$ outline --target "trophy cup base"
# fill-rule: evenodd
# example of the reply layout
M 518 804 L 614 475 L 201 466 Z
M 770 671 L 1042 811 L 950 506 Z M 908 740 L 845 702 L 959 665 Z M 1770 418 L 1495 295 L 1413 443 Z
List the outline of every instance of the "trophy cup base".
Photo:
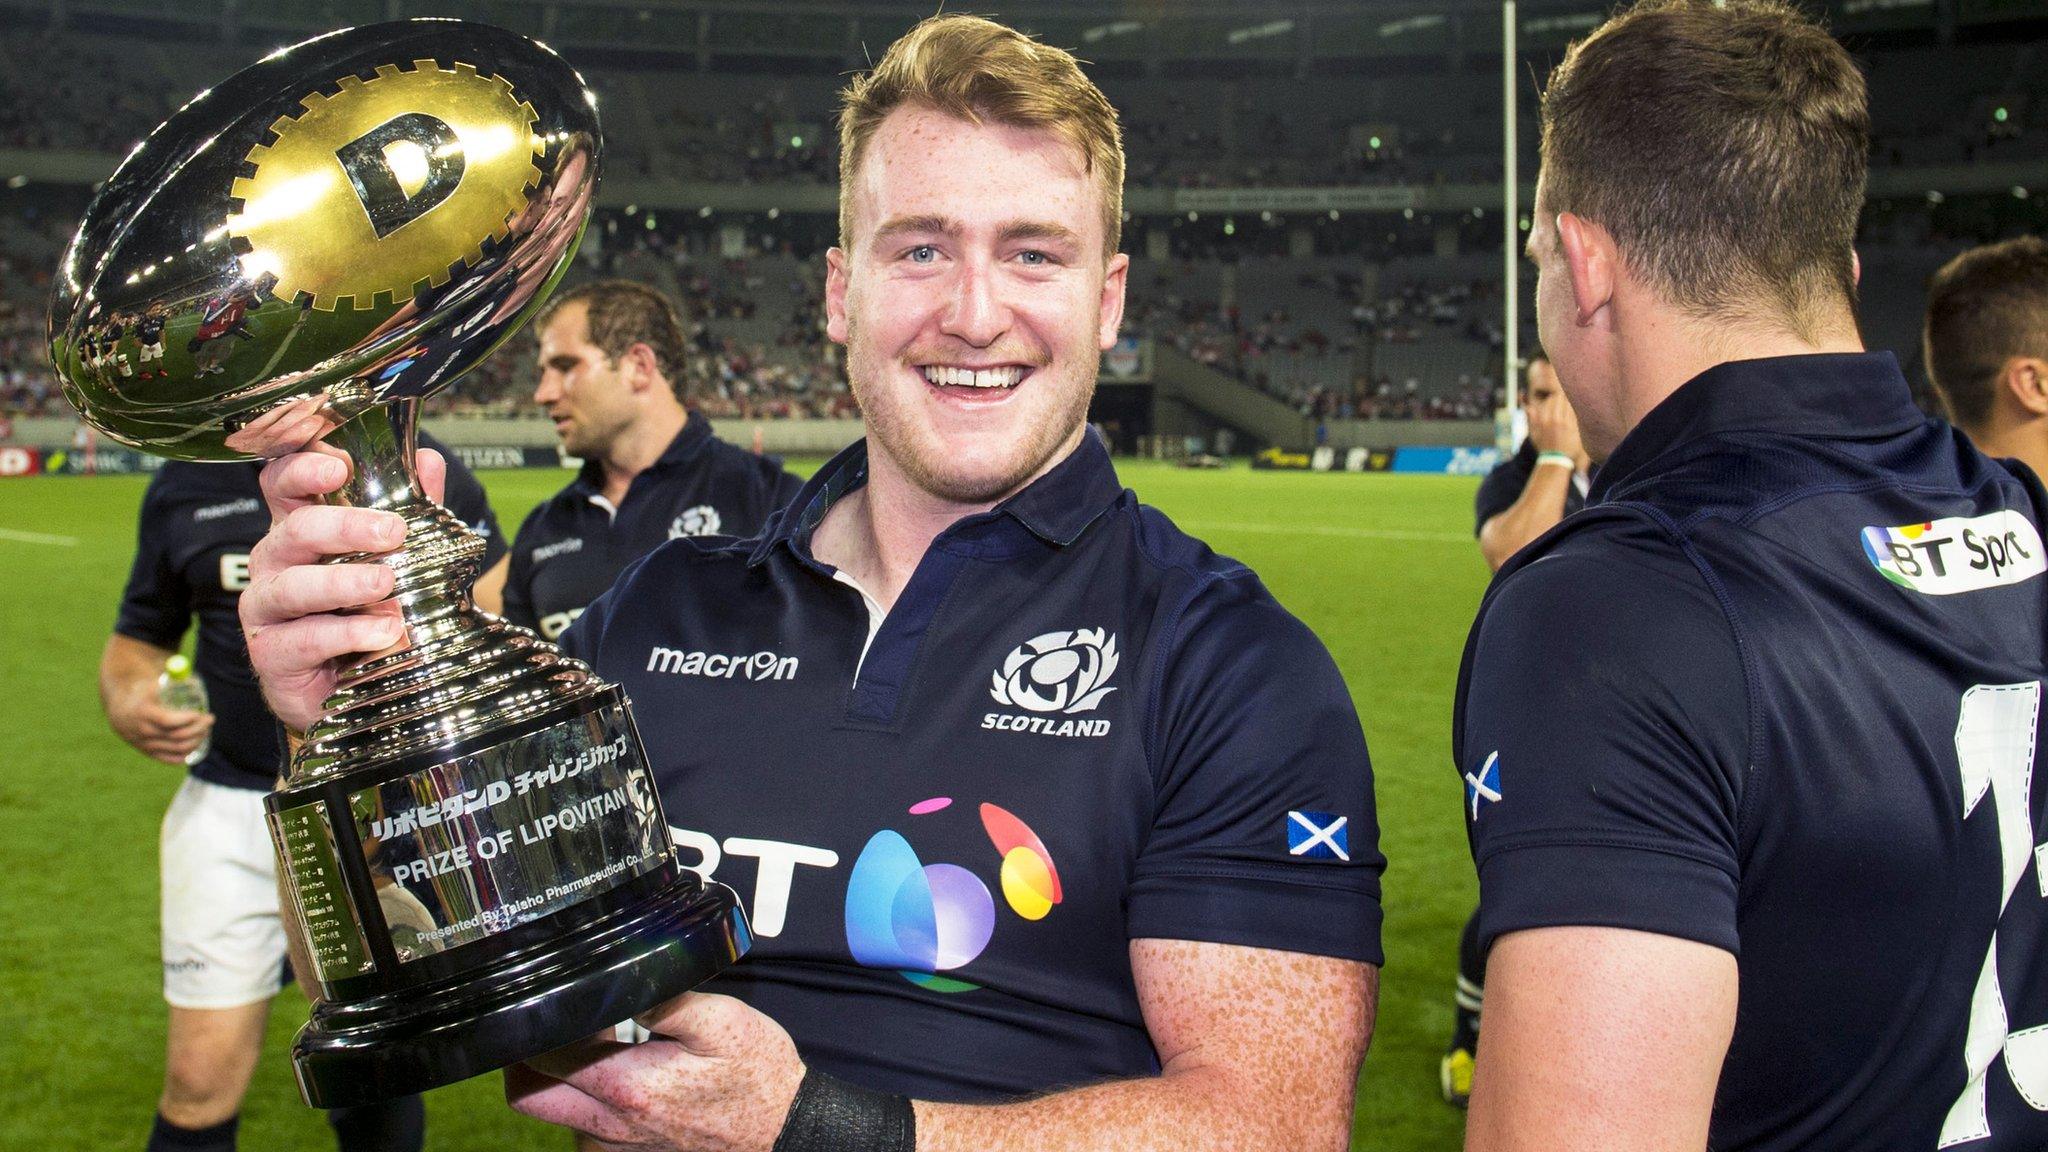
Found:
M 593 1035 L 692 988 L 728 966 L 749 948 L 750 933 L 734 892 L 684 871 L 674 883 L 612 920 L 594 925 L 574 938 L 530 953 L 431 997 L 389 996 L 347 1003 L 319 1002 L 293 1045 L 292 1060 L 302 1097 L 313 1107 L 333 1109 L 409 1095 L 493 1071 Z

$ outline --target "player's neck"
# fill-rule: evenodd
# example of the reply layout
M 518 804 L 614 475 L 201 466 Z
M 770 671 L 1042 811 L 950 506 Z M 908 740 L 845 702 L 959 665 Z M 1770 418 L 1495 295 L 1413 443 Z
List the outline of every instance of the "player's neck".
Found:
M 920 486 L 870 437 L 867 458 L 867 483 L 833 504 L 812 535 L 812 556 L 843 571 L 887 612 L 908 583 L 935 537 L 960 519 L 990 510 L 1035 482 L 1071 455 L 1086 433 L 1086 424 L 1082 425 L 1027 478 L 1003 494 L 983 502 L 961 502 L 937 495 Z
M 844 572 L 887 612 L 911 578 L 935 537 L 962 518 L 987 511 L 1029 485 L 1069 455 L 1078 442 L 1078 430 L 1075 439 L 1053 454 L 1034 474 L 1008 492 L 987 501 L 961 502 L 934 494 L 919 485 L 870 437 L 866 483 L 833 505 L 812 536 L 812 555 Z
M 934 538 L 958 520 L 993 507 L 995 503 L 964 504 L 937 497 L 912 483 L 885 453 L 869 451 L 867 483 L 836 502 L 819 525 L 811 544 L 814 557 L 847 573 L 886 613 L 909 581 Z
M 633 479 L 659 460 L 681 430 L 687 418 L 686 410 L 678 403 L 653 408 L 631 424 L 614 439 L 600 458 L 600 465 L 605 479 L 603 495 L 615 505 L 622 500 Z
M 2017 424 L 2010 424 L 1969 433 L 1970 438 L 1980 451 L 1991 457 L 2018 459 L 2048 482 L 2048 419 L 2036 418 Z
M 1865 350 L 1852 318 L 1848 313 L 1806 335 L 1777 325 L 1699 321 L 1671 311 L 1620 339 L 1617 378 L 1626 382 L 1627 426 L 1631 428 L 1684 384 L 1713 368 L 1730 362 L 1788 356 L 1861 352 Z

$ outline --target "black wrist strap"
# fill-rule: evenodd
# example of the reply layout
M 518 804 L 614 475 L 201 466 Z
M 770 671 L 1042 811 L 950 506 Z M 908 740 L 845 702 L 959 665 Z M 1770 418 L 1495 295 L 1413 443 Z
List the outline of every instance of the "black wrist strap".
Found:
M 910 1099 L 851 1085 L 812 1068 L 807 1070 L 771 1152 L 915 1152 L 915 1115 Z

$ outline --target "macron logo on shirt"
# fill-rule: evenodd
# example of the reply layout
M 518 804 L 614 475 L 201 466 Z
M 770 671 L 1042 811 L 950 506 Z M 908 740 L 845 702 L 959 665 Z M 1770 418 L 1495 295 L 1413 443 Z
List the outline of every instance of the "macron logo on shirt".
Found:
M 530 554 L 530 563 L 537 565 L 562 554 L 582 551 L 585 542 L 579 537 L 573 537 L 555 543 L 535 548 Z
M 750 654 L 729 655 L 682 650 L 656 646 L 651 649 L 646 671 L 724 679 L 743 679 L 754 681 L 794 679 L 800 660 L 793 656 L 786 657 L 765 651 Z
M 192 519 L 196 523 L 232 516 L 260 512 L 264 506 L 258 498 L 244 498 L 232 501 L 200 507 L 192 512 Z

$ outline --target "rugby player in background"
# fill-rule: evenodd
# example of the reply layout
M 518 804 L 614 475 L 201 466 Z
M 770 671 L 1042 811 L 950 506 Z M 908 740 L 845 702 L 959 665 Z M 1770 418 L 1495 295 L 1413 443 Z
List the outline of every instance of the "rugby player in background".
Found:
M 781 469 L 778 461 L 739 449 L 715 437 L 706 417 L 686 409 L 683 397 L 685 334 L 674 306 L 656 290 L 620 279 L 586 284 L 552 299 L 538 318 L 538 380 L 533 399 L 552 418 L 565 453 L 585 460 L 577 479 L 529 513 L 513 541 L 504 597 L 506 618 L 553 640 L 632 563 L 668 539 L 689 536 L 751 537 L 799 488 L 802 480 Z
M 170 805 L 162 826 L 160 865 L 163 990 L 169 1009 L 164 1087 L 148 1149 L 221 1152 L 235 1148 L 239 1109 L 260 1054 L 271 1002 L 286 980 L 286 939 L 262 798 L 275 786 L 285 754 L 276 721 L 263 706 L 236 611 L 249 579 L 249 554 L 269 525 L 254 463 L 207 464 L 167 462 L 155 473 L 141 503 L 138 550 L 100 669 L 101 700 L 114 733 L 148 757 L 179 766 L 210 739 Z M 406 1100 L 327 1113 L 343 1152 L 406 1152 L 420 1148 L 425 1116 L 418 1096 Z M 193 664 L 209 695 L 210 713 L 172 711 L 157 702 L 158 678 L 196 616 L 199 629 Z M 486 537 L 486 568 L 502 574 L 505 546 L 482 487 L 460 464 L 450 464 L 447 505 L 456 516 Z
M 1930 378 L 1955 422 L 1985 454 L 2019 460 L 2040 476 L 2048 476 L 2048 241 L 2028 236 L 1971 249 L 1949 262 L 1931 279 L 1923 337 L 1924 356 Z
M 1539 351 L 1527 362 L 1525 415 L 1529 426 L 1519 451 L 1490 471 L 1475 496 L 1475 532 L 1489 569 L 1496 572 L 1513 554 L 1584 505 L 1592 466 L 1582 442 L 1576 418 L 1549 359 Z
M 638 562 L 564 634 L 564 647 L 628 690 L 685 860 L 746 894 L 756 940 L 750 955 L 701 991 L 643 1015 L 651 1042 L 579 1044 L 507 1072 L 516 1108 L 630 1148 L 814 1149 L 1336 1149 L 1346 1145 L 1377 985 L 1380 869 L 1369 762 L 1350 695 L 1322 644 L 1241 565 L 1217 556 L 1124 490 L 1085 418 L 1102 352 L 1116 342 L 1129 258 L 1118 253 L 1123 159 L 1115 111 L 1068 54 L 981 18 L 941 15 L 915 27 L 847 90 L 842 117 L 841 244 L 828 255 L 827 332 L 843 344 L 868 433 L 820 470 L 757 541 L 677 539 Z M 272 465 L 265 481 L 280 522 L 259 548 L 244 617 L 268 696 L 288 724 L 309 721 L 343 654 L 398 642 L 389 617 L 305 614 L 303 592 L 324 606 L 359 602 L 362 569 L 312 561 L 374 543 L 389 523 L 380 513 L 306 506 L 342 478 L 333 458 L 304 453 Z
M 1989 459 L 1919 409 L 1893 357 L 1863 352 L 1855 320 L 1856 234 L 1870 144 L 1865 83 L 1850 55 L 1802 13 L 1774 0 L 1650 0 L 1618 15 L 1569 49 L 1542 96 L 1543 155 L 1527 255 L 1538 265 L 1538 323 L 1598 468 L 1586 510 L 1506 563 L 1480 608 L 1462 670 L 1453 742 L 1481 887 L 1480 946 L 1488 951 L 1484 1034 L 1468 1119 L 1469 1150 L 1767 1152 L 1955 1148 L 2001 1152 L 2048 1148 L 2048 910 L 2036 855 L 2045 789 L 2032 787 L 2048 631 L 2039 482 Z

